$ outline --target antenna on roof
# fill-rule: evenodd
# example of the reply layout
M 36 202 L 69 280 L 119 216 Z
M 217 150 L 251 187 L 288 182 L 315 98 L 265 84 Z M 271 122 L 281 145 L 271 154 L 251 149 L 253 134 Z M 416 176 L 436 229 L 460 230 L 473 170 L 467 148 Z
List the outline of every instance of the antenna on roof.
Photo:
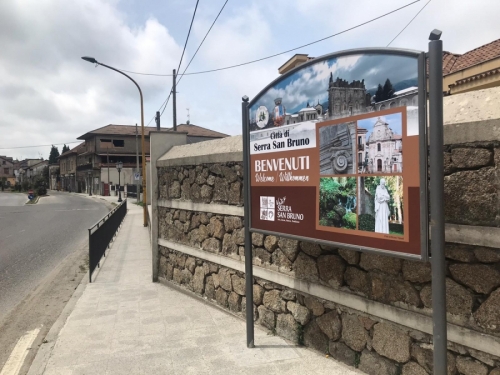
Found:
M 190 117 L 189 108 L 186 108 L 187 112 L 187 120 L 186 124 L 189 125 L 190 123 Z

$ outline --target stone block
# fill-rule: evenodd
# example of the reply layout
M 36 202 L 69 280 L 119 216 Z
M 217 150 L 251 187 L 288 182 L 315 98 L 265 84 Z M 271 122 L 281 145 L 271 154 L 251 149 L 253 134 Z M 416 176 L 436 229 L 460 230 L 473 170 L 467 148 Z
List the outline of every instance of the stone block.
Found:
M 202 202 L 203 200 L 201 193 L 201 189 L 199 185 L 195 183 L 193 183 L 190 188 L 190 197 L 193 202 Z
M 173 278 L 174 268 L 172 264 L 170 263 L 169 262 L 166 266 L 166 272 L 165 276 L 167 280 L 172 280 Z
M 278 237 L 270 235 L 268 236 L 266 236 L 264 243 L 264 248 L 271 253 L 275 252 L 274 251 L 278 246 Z
M 227 308 L 228 304 L 228 294 L 225 290 L 221 288 L 217 288 L 215 292 L 216 300 L 219 305 L 225 308 Z
M 253 251 L 254 264 L 260 265 L 263 264 L 271 264 L 271 254 L 264 249 L 262 248 L 254 248 Z
M 184 269 L 181 272 L 181 284 L 185 285 L 187 288 L 191 290 L 192 288 L 192 280 L 193 276 L 191 272 L 188 271 L 190 270 Z
M 274 313 L 262 305 L 258 307 L 258 318 L 257 323 L 261 325 L 262 325 L 270 330 L 274 330 L 275 328 L 275 317 Z
M 490 150 L 483 148 L 455 148 L 451 150 L 451 160 L 454 166 L 459 169 L 468 169 L 481 167 L 490 164 L 492 160 L 492 153 Z
M 321 249 L 319 245 L 313 243 L 307 242 L 300 242 L 300 249 L 305 253 L 313 257 L 317 257 L 321 255 Z
M 293 265 L 291 261 L 288 258 L 282 251 L 281 249 L 277 248 L 271 255 L 271 263 L 275 266 L 282 272 L 288 272 L 292 270 Z
M 324 312 L 325 310 L 323 305 L 319 300 L 314 297 L 310 296 L 306 296 L 304 299 L 304 303 L 309 310 L 312 311 L 313 316 L 321 316 Z
M 225 180 L 219 177 L 216 177 L 213 189 L 213 198 L 212 198 L 214 202 L 227 203 L 228 199 L 228 186 Z
M 411 339 L 407 333 L 396 327 L 390 324 L 383 323 L 379 323 L 374 326 L 373 340 L 372 343 L 374 349 L 380 354 L 399 363 L 406 363 L 410 358 L 410 349 Z
M 339 254 L 348 264 L 353 265 L 357 265 L 359 262 L 360 258 L 360 254 L 359 252 L 347 249 L 339 249 L 338 252 Z
M 317 270 L 316 260 L 310 257 L 302 252 L 300 252 L 293 264 L 293 269 L 295 272 L 295 277 L 301 279 L 306 280 L 310 282 L 319 282 L 318 268 Z
M 239 182 L 235 182 L 230 185 L 230 186 L 228 194 L 228 204 L 234 205 L 238 205 L 242 203 L 242 184 Z
M 404 279 L 411 282 L 422 283 L 431 282 L 431 266 L 430 262 L 421 262 L 409 260 L 403 260 L 402 271 Z
M 203 267 L 197 267 L 194 273 L 193 282 L 193 286 L 194 292 L 199 294 L 203 294 L 204 290 L 205 280 L 205 273 Z
M 330 286 L 334 288 L 338 288 L 342 286 L 344 281 L 344 274 L 346 266 L 344 261 L 341 257 L 334 255 L 327 255 L 318 257 L 317 263 L 319 271 L 319 276 L 321 280 L 325 282 Z
M 294 319 L 299 323 L 304 326 L 305 325 L 309 322 L 311 314 L 310 313 L 309 309 L 299 304 L 292 301 L 288 301 L 286 306 L 287 306 L 288 311 L 290 311 Z
M 246 316 L 246 298 L 244 297 L 242 297 L 241 302 L 241 314 L 244 316 Z M 253 308 L 253 319 L 256 323 L 259 317 L 258 311 L 256 305 L 252 304 Z
M 451 314 L 469 317 L 472 312 L 473 302 L 473 295 L 465 288 L 448 278 L 446 280 L 447 312 Z M 420 295 L 425 307 L 432 308 L 432 296 L 431 285 L 427 285 L 421 290 Z
M 298 252 L 299 252 L 298 245 L 298 241 L 296 240 L 289 239 L 283 238 L 279 238 L 278 243 L 278 245 L 282 251 L 287 257 L 291 262 L 293 262 L 297 256 Z
M 229 310 L 236 313 L 241 311 L 241 296 L 234 292 L 231 292 L 229 296 L 228 301 Z
M 478 324 L 483 327 L 491 330 L 495 332 L 500 332 L 500 288 L 498 288 L 482 303 L 478 309 L 474 314 L 474 316 Z
M 368 338 L 368 334 L 363 325 L 360 321 L 356 315 L 352 315 L 345 312 L 342 316 L 342 337 L 346 345 L 352 349 L 356 351 L 362 351 L 366 344 Z
M 488 375 L 488 367 L 483 364 L 477 361 L 467 357 L 458 356 L 456 360 L 456 367 L 460 374 L 467 375 Z
M 329 344 L 329 352 L 331 356 L 335 359 L 344 363 L 350 366 L 354 366 L 356 358 L 356 352 L 351 349 L 342 342 L 338 342 L 330 341 Z
M 329 343 L 328 338 L 323 332 L 315 320 L 312 320 L 305 328 L 303 334 L 303 340 L 305 346 L 313 348 L 323 353 L 328 353 L 329 348 L 328 345 Z
M 216 217 L 212 217 L 211 219 L 210 217 L 210 222 L 207 226 L 208 232 L 209 230 L 209 235 L 216 238 L 221 239 L 224 237 L 225 231 L 224 225 L 221 220 L 220 220 Z
M 475 262 L 476 260 L 475 255 L 473 250 L 473 246 L 461 244 L 449 243 L 445 243 L 445 254 L 446 258 L 466 263 Z
M 371 295 L 373 299 L 386 303 L 400 302 L 419 307 L 421 303 L 418 291 L 414 288 L 412 284 L 407 281 L 404 281 L 399 277 L 375 271 L 371 271 L 369 275 L 371 282 Z
M 276 333 L 280 336 L 297 344 L 298 340 L 299 332 L 298 325 L 292 315 L 288 314 L 278 314 L 276 321 Z
M 366 296 L 370 295 L 370 279 L 369 281 L 368 273 L 361 270 L 355 267 L 347 267 L 344 277 L 347 284 L 352 291 L 360 292 Z
M 264 306 L 272 311 L 276 312 L 277 313 L 282 313 L 286 312 L 286 302 L 281 299 L 279 290 L 269 290 L 271 291 L 267 291 L 264 293 L 263 302 Z
M 215 178 L 217 178 L 213 175 L 211 175 L 207 177 L 207 179 L 206 183 L 210 186 L 214 186 L 215 182 Z
M 430 349 L 425 349 L 418 345 L 414 343 L 411 347 L 411 357 L 416 360 L 421 367 L 425 369 L 427 373 L 432 374 L 433 372 L 433 351 Z M 447 375 L 456 375 L 456 361 L 454 356 L 449 351 L 447 354 Z
M 203 240 L 202 246 L 203 250 L 208 252 L 215 253 L 220 253 L 221 249 L 221 241 L 215 238 L 209 238 L 204 241 Z
M 215 299 L 215 288 L 212 276 L 208 276 L 206 279 L 205 288 L 205 295 L 207 298 L 212 300 Z
M 220 269 L 218 274 L 219 276 L 219 281 L 220 285 L 224 290 L 228 291 L 232 291 L 232 284 L 231 275 L 228 269 L 224 268 L 223 268 L 221 269 Z
M 168 190 L 168 199 L 179 199 L 181 196 L 181 186 L 179 182 L 180 181 L 174 181 Z
M 264 291 L 264 290 L 261 285 L 255 284 L 253 286 L 253 303 L 256 305 L 261 305 L 263 301 Z
M 290 289 L 286 289 L 281 292 L 281 298 L 288 301 L 295 301 L 296 297 L 296 293 L 292 290 Z
M 477 247 L 474 249 L 474 253 L 476 257 L 480 262 L 487 263 L 495 263 L 500 262 L 500 250 L 498 249 L 491 248 L 487 247 Z
M 232 275 L 231 277 L 233 289 L 233 291 L 242 296 L 245 296 L 245 279 L 237 276 L 238 275 Z
M 252 240 L 252 244 L 257 247 L 262 247 L 264 244 L 264 235 L 260 233 L 254 233 L 251 233 Z
M 378 270 L 394 275 L 398 275 L 401 270 L 402 263 L 402 259 L 398 258 L 392 257 L 376 254 L 366 253 L 361 254 L 360 266 L 367 271 L 372 270 Z
M 196 260 L 192 257 L 188 257 L 186 260 L 185 264 L 185 268 L 189 270 L 189 272 L 193 273 L 196 267 Z
M 428 375 L 428 372 L 416 362 L 410 361 L 403 366 L 402 371 L 402 375 Z
M 174 268 L 173 273 L 173 281 L 178 284 L 180 285 L 182 281 L 182 272 L 178 268 Z
M 243 222 L 241 218 L 237 216 L 225 216 L 224 219 L 224 225 L 226 232 L 231 232 L 235 229 L 239 229 L 243 227 Z
M 188 180 L 186 179 L 185 179 L 182 184 L 181 187 L 181 199 L 186 200 L 190 200 L 190 184 Z
M 452 264 L 449 268 L 454 279 L 463 284 L 469 287 L 477 293 L 488 294 L 496 287 L 500 286 L 500 272 L 492 266 L 480 264 Z
M 363 325 L 366 330 L 369 331 L 370 331 L 374 324 L 378 323 L 377 322 L 367 317 L 362 316 L 358 316 L 358 318 Z
M 195 169 L 191 168 L 190 170 L 189 168 L 189 174 L 188 179 L 190 184 L 193 184 L 195 181 L 196 177 L 196 173 Z
M 245 237 L 244 228 L 239 228 L 241 229 L 237 229 L 233 230 L 232 239 L 233 237 L 233 242 L 237 245 L 245 246 L 244 245 Z
M 496 217 L 498 214 L 498 195 L 495 178 L 495 167 L 486 167 L 478 170 L 457 172 L 445 177 L 444 184 L 444 207 L 445 219 L 447 223 L 474 225 L 496 226 Z
M 223 255 L 230 256 L 228 255 L 237 254 L 238 252 L 238 247 L 234 242 L 232 234 L 226 233 L 223 238 L 222 246 L 221 250 Z
M 327 335 L 329 339 L 334 341 L 338 340 L 341 336 L 342 324 L 338 312 L 333 310 L 317 318 L 316 321 L 321 330 Z
M 398 375 L 398 368 L 395 363 L 389 360 L 382 357 L 375 352 L 371 352 L 367 350 L 363 350 L 360 359 L 359 370 L 360 370 L 370 375 Z

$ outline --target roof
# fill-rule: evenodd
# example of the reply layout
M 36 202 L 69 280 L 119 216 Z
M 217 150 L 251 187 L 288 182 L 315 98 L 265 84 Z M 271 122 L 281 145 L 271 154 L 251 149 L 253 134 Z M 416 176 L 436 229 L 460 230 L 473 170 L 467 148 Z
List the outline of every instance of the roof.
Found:
M 90 131 L 79 137 L 76 139 L 83 140 L 96 135 L 116 135 L 135 136 L 136 125 L 120 125 L 110 124 L 103 127 Z M 195 125 L 191 124 L 179 124 L 176 129 L 179 131 L 187 132 L 189 136 L 199 136 L 215 138 L 227 137 L 228 135 Z M 148 137 L 151 131 L 156 131 L 157 127 L 144 127 L 145 136 Z M 172 131 L 172 128 L 161 128 L 160 131 Z M 138 127 L 139 135 L 141 135 L 141 127 Z
M 85 142 L 80 143 L 80 144 L 73 148 L 68 151 L 65 152 L 58 157 L 59 158 L 68 156 L 71 154 L 80 154 L 85 148 Z
M 395 92 L 394 91 L 394 95 L 397 96 L 406 94 L 414 91 L 418 91 L 418 87 L 414 86 L 412 86 Z
M 498 39 L 489 43 L 472 50 L 458 57 L 450 70 L 448 74 L 463 70 L 473 66 L 484 62 L 496 58 L 500 57 L 500 39 Z

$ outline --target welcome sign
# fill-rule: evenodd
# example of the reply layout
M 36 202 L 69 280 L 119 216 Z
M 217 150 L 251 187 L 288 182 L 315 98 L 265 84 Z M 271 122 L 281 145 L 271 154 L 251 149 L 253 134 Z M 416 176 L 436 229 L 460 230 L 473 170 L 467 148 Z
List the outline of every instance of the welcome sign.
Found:
M 246 183 L 250 191 L 251 231 L 267 233 L 347 247 L 362 251 L 380 251 L 413 258 L 427 258 L 427 186 L 425 83 L 425 58 L 421 52 L 386 49 L 348 51 L 315 59 L 276 79 L 249 103 L 249 121 L 246 125 L 249 155 L 245 155 L 251 178 Z

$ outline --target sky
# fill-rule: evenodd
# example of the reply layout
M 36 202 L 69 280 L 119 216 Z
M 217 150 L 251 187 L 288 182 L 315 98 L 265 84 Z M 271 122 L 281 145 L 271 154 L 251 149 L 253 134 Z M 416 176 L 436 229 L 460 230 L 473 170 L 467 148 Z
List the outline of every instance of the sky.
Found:
M 369 139 L 373 131 L 374 126 L 378 119 L 388 124 L 388 127 L 393 131 L 395 135 L 403 135 L 402 128 L 402 124 L 401 113 L 392 114 L 388 115 L 364 119 L 358 121 L 358 128 L 363 128 L 367 130 L 366 136 L 366 140 Z
M 17 158 L 40 157 L 48 158 L 50 146 L 22 148 L 26 146 L 59 144 L 72 142 L 88 131 L 110 124 L 140 124 L 140 108 L 138 91 L 132 82 L 114 71 L 82 61 L 80 56 L 93 56 L 99 61 L 117 68 L 137 72 L 168 74 L 178 67 L 196 0 L 8 0 L 0 3 L 0 154 Z M 188 70 L 194 72 L 218 68 L 241 63 L 281 52 L 333 34 L 383 14 L 412 1 L 381 0 L 377 1 L 303 0 L 230 0 Z M 189 109 L 191 123 L 232 135 L 241 134 L 241 98 L 245 95 L 252 98 L 278 76 L 278 68 L 296 53 L 304 53 L 314 57 L 350 48 L 385 47 L 425 4 L 427 0 L 422 0 L 402 10 L 369 24 L 313 45 L 253 64 L 213 73 L 185 76 L 177 88 L 177 123 L 185 123 Z M 444 49 L 456 53 L 462 53 L 500 38 L 500 27 L 497 20 L 500 8 L 499 0 L 483 0 L 479 2 L 464 0 L 432 0 L 407 29 L 392 43 L 391 47 L 427 50 L 429 32 L 435 28 L 442 29 Z M 132 75 L 141 87 L 144 95 L 145 124 L 149 123 L 168 95 L 173 77 Z M 185 68 L 223 4 L 225 0 L 200 0 L 181 70 Z M 171 100 L 162 117 L 162 126 L 172 126 Z

